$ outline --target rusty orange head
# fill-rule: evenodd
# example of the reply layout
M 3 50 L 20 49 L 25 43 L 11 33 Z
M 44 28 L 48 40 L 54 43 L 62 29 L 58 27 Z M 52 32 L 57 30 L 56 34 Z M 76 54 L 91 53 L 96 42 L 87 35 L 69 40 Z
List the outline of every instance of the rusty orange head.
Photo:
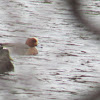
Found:
M 27 39 L 25 45 L 26 43 L 29 47 L 33 47 L 38 45 L 38 39 L 34 37 L 33 38 L 29 38 Z

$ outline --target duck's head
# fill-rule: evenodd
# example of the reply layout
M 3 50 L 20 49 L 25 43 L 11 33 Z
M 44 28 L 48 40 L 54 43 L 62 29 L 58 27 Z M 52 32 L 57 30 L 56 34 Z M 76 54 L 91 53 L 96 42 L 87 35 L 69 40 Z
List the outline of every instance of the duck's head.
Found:
M 29 38 L 27 39 L 25 45 L 26 43 L 29 47 L 33 47 L 38 45 L 38 39 L 34 37 L 33 38 Z

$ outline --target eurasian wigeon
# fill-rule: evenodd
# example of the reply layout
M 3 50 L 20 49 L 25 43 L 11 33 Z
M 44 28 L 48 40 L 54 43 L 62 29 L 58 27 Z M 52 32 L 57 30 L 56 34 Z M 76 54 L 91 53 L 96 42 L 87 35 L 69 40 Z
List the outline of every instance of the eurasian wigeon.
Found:
M 34 55 L 38 54 L 38 50 L 34 47 L 38 45 L 38 39 L 34 37 L 33 38 L 29 38 L 27 39 L 25 44 L 29 46 L 30 47 L 27 51 L 26 54 L 30 55 Z
M 37 51 L 36 47 L 38 44 L 38 39 L 34 37 L 32 38 L 28 38 L 25 43 L 26 44 L 18 43 L 1 43 L 1 45 L 7 48 L 10 52 L 11 53 L 21 55 L 34 55 L 38 54 L 38 49 Z

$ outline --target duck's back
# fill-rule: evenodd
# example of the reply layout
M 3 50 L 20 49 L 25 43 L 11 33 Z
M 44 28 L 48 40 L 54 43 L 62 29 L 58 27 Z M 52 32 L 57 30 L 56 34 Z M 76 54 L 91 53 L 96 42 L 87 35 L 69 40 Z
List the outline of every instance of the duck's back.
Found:
M 30 47 L 24 44 L 18 43 L 14 44 L 3 45 L 9 50 L 10 54 L 11 54 L 24 55 L 29 48 Z

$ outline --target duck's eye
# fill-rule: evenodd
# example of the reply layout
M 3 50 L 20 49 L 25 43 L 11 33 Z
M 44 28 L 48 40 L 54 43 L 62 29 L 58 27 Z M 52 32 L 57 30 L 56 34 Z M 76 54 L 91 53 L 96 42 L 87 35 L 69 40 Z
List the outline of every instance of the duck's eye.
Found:
M 34 42 L 37 42 L 36 39 L 31 40 Z

